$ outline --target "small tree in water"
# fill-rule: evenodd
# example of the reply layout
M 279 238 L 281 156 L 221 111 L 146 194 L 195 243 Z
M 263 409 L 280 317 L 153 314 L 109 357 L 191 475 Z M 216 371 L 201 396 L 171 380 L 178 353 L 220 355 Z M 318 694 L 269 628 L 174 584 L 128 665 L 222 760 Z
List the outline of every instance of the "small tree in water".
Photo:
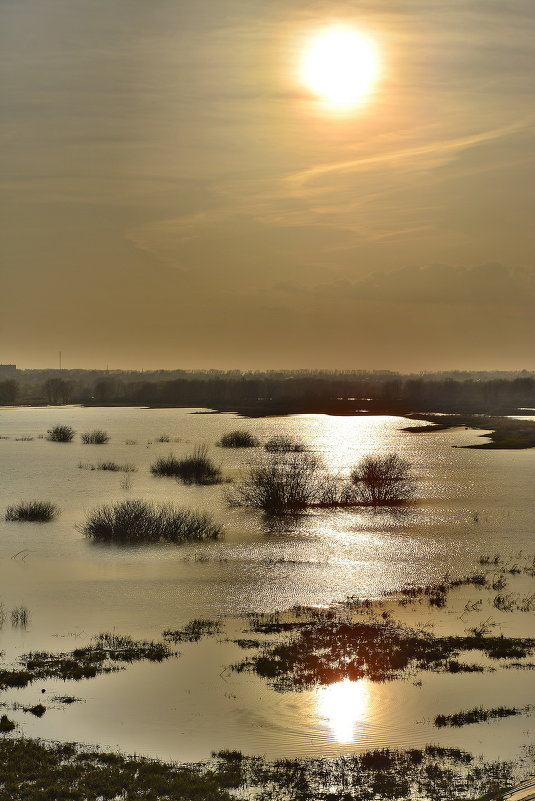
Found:
M 361 502 L 375 506 L 400 504 L 412 498 L 416 489 L 416 483 L 410 472 L 412 464 L 395 453 L 384 455 L 371 455 L 364 457 L 358 465 L 351 471 L 351 482 L 356 486 Z

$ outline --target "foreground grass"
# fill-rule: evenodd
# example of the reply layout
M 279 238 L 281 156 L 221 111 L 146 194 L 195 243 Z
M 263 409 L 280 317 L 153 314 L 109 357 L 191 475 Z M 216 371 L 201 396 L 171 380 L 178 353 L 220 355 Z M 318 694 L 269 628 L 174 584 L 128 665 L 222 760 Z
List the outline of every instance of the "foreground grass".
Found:
M 74 744 L 44 744 L 36 740 L 2 738 L 0 742 L 0 801 L 118 801 L 142 801 L 229 801 L 235 797 L 228 791 L 240 788 L 251 801 L 368 801 L 374 799 L 426 798 L 430 801 L 466 801 L 478 798 L 496 798 L 514 783 L 512 764 L 505 762 L 485 763 L 460 749 L 431 746 L 404 751 L 380 750 L 330 759 L 287 759 L 271 762 L 258 757 L 246 757 L 238 751 L 219 751 L 209 763 L 190 765 L 165 764 L 154 760 L 84 749 Z

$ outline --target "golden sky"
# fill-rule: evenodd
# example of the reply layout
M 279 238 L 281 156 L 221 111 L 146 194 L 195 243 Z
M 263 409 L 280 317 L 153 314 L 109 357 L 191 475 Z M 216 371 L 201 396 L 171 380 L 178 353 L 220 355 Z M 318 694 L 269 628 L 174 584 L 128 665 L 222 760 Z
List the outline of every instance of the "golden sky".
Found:
M 535 6 L 532 0 L 364 0 L 360 2 L 285 0 L 0 0 L 2 157 L 1 181 L 2 313 L 0 319 L 0 360 L 24 367 L 56 366 L 59 349 L 68 367 L 153 368 L 196 367 L 244 368 L 535 369 L 534 175 Z M 314 38 L 333 28 L 355 32 L 374 44 L 378 71 L 365 96 L 347 108 L 333 107 L 303 80 L 303 61 Z

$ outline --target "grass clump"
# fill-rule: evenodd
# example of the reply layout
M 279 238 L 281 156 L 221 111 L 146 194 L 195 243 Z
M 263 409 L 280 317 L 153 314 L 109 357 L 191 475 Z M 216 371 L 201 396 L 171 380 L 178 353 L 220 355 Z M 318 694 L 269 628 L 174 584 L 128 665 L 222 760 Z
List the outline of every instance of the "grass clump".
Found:
M 60 512 L 59 508 L 53 503 L 48 501 L 43 501 L 34 500 L 30 501 L 22 501 L 15 505 L 7 507 L 5 518 L 6 521 L 30 522 L 49 522 L 56 518 Z
M 248 448 L 257 447 L 261 444 L 254 435 L 247 431 L 243 430 L 234 430 L 223 435 L 216 445 L 226 448 Z
M 11 610 L 11 621 L 12 627 L 19 628 L 26 628 L 29 622 L 30 618 L 30 612 L 26 606 L 22 605 Z
M 221 483 L 222 479 L 221 471 L 208 456 L 208 450 L 206 446 L 197 446 L 191 455 L 178 459 L 171 454 L 167 457 L 158 459 L 151 467 L 151 471 L 154 475 L 174 477 L 185 484 L 209 485 Z
M 98 508 L 91 513 L 82 528 L 84 535 L 95 541 L 121 544 L 152 543 L 162 542 L 179 543 L 219 538 L 222 533 L 221 528 L 214 524 L 211 518 L 207 515 L 193 511 L 176 508 L 172 504 L 157 505 L 141 500 L 126 500 L 112 505 L 105 505 Z
M 287 435 L 275 435 L 268 440 L 264 445 L 265 450 L 270 453 L 288 453 L 295 452 L 293 453 L 304 452 L 306 449 L 304 443 Z
M 83 444 L 105 444 L 109 442 L 110 438 L 107 432 L 97 429 L 92 431 L 81 434 L 81 439 Z
M 72 442 L 75 435 L 75 431 L 71 426 L 65 425 L 57 425 L 47 431 L 47 438 L 49 441 L 65 443 Z

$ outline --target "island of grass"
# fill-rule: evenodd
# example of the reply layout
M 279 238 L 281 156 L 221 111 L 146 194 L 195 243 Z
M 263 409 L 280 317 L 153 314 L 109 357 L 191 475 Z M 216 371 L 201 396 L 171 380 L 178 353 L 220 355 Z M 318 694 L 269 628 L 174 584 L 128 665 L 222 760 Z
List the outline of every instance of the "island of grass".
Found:
M 18 661 L 18 667 L 14 669 L 0 669 L 0 691 L 9 687 L 22 688 L 37 680 L 49 679 L 76 680 L 92 678 L 100 674 L 120 670 L 123 664 L 144 660 L 160 662 L 176 654 L 167 644 L 144 641 L 135 641 L 129 636 L 124 636 L 111 633 L 103 633 L 94 638 L 90 644 L 67 653 L 31 652 L 20 657 Z
M 433 426 L 423 425 L 418 425 L 406 427 L 402 430 L 414 433 L 430 433 L 458 427 L 463 427 L 491 431 L 482 435 L 491 441 L 478 444 L 469 445 L 464 447 L 474 449 L 523 449 L 535 447 L 535 422 L 530 420 L 516 419 L 508 417 L 503 417 L 473 414 L 410 414 L 410 419 L 431 422 Z
M 127 544 L 169 543 L 178 544 L 186 542 L 219 539 L 222 534 L 222 528 L 215 524 L 210 516 L 199 512 L 178 508 L 171 504 L 155 504 L 141 500 L 126 500 L 112 505 L 104 505 L 91 512 L 81 528 L 82 533 L 91 540 L 102 543 Z

